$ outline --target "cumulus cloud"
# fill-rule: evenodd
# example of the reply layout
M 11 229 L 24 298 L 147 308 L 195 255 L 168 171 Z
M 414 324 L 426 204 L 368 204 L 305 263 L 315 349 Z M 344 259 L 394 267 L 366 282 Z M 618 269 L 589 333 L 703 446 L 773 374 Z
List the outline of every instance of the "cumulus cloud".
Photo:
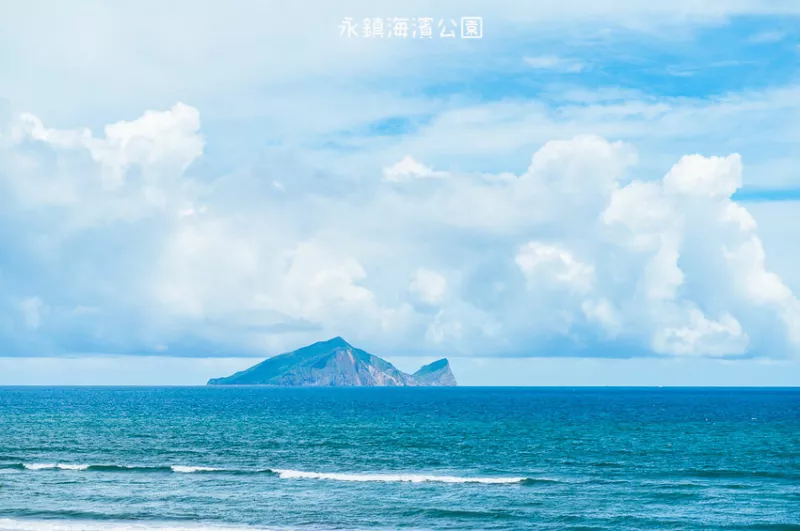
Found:
M 445 277 L 434 271 L 424 268 L 419 268 L 410 283 L 409 288 L 410 292 L 422 302 L 431 305 L 437 305 L 443 301 L 447 287 L 447 282 Z
M 407 156 L 400 161 L 383 169 L 383 178 L 388 181 L 400 182 L 413 179 L 423 178 L 442 177 L 447 175 L 446 172 L 435 171 L 414 159 L 410 156 Z
M 135 165 L 144 168 L 168 165 L 166 175 L 180 175 L 192 161 L 203 152 L 204 140 L 197 134 L 200 126 L 199 113 L 195 108 L 178 102 L 172 109 L 165 111 L 148 111 L 141 117 L 132 121 L 121 121 L 105 127 L 105 137 L 95 138 L 88 129 L 74 130 L 61 130 L 46 128 L 37 116 L 24 112 L 12 132 L 17 141 L 23 141 L 27 137 L 44 142 L 56 148 L 85 148 L 103 168 L 107 186 L 114 187 L 124 184 L 125 170 Z
M 20 342 L 6 326 L 0 338 L 8 344 L 28 345 L 39 340 L 50 355 L 81 350 L 208 355 L 272 352 L 331 335 L 340 335 L 385 353 L 544 356 L 557 339 L 560 352 L 593 357 L 624 348 L 627 355 L 709 356 L 790 355 L 800 346 L 800 302 L 782 279 L 767 268 L 766 253 L 753 217 L 730 197 L 741 184 L 743 167 L 740 156 L 683 156 L 661 179 L 637 180 L 638 153 L 628 144 L 589 134 L 547 142 L 532 154 L 528 167 L 518 174 L 463 173 L 429 168 L 409 156 L 383 169 L 383 176 L 358 189 L 315 184 L 346 182 L 334 173 L 299 186 L 300 172 L 242 171 L 231 175 L 194 177 L 186 169 L 204 153 L 198 110 L 179 104 L 165 111 L 149 111 L 138 119 L 109 125 L 101 138 L 84 129 L 52 130 L 31 114 L 20 117 L 0 144 L 0 203 L 5 214 L 21 231 L 0 236 L 19 260 L 0 263 L 0 310 L 11 309 L 35 334 Z
M 599 324 L 606 332 L 611 337 L 616 336 L 620 331 L 622 324 L 622 318 L 617 310 L 608 299 L 597 299 L 599 300 L 586 299 L 581 304 L 581 309 L 588 322 Z
M 638 288 L 651 311 L 655 325 L 652 346 L 655 351 L 674 354 L 697 354 L 716 355 L 744 353 L 749 345 L 749 337 L 735 316 L 736 311 L 744 318 L 753 319 L 753 305 L 772 305 L 771 316 L 781 319 L 787 327 L 791 351 L 797 348 L 792 327 L 792 313 L 797 305 L 797 299 L 777 275 L 766 269 L 760 240 L 756 234 L 756 224 L 745 208 L 729 199 L 740 185 L 742 168 L 740 157 L 736 154 L 724 157 L 685 156 L 673 166 L 661 182 L 644 183 L 634 182 L 616 191 L 602 217 L 607 226 L 627 229 L 617 234 L 618 242 L 629 247 L 634 255 L 646 257 Z M 716 312 L 719 316 L 711 319 L 704 313 L 703 306 Z M 694 278 L 692 286 L 686 285 L 689 274 Z
M 748 339 L 737 320 L 729 314 L 723 314 L 718 321 L 708 319 L 702 312 L 695 308 L 691 308 L 686 314 L 684 322 L 674 327 L 670 326 L 665 326 L 658 329 L 653 338 L 653 348 L 656 352 L 679 355 L 698 355 L 721 356 L 744 353 L 748 345 Z
M 185 201 L 190 200 L 190 191 L 180 189 L 192 183 L 180 178 L 188 166 L 202 154 L 204 141 L 199 133 L 200 123 L 198 110 L 190 106 L 180 103 L 165 111 L 149 111 L 135 120 L 118 122 L 105 127 L 104 136 L 96 137 L 87 129 L 63 130 L 46 127 L 36 115 L 23 113 L 13 122 L 6 143 L 6 160 L 0 163 L 0 169 L 6 176 L 3 184 L 11 190 L 17 208 L 37 209 L 58 206 L 74 209 L 71 219 L 78 225 L 93 225 L 145 217 L 155 210 L 186 208 Z
M 426 332 L 425 339 L 434 344 L 439 345 L 447 341 L 456 341 L 462 338 L 462 323 L 457 320 L 449 319 L 445 311 L 441 310 L 435 317 L 428 327 Z
M 535 286 L 538 282 L 547 286 L 562 285 L 568 288 L 580 292 L 586 292 L 592 289 L 594 271 L 592 266 L 582 263 L 574 258 L 568 251 L 558 246 L 548 245 L 538 242 L 530 242 L 520 249 L 515 259 L 516 263 L 525 275 L 529 283 Z
M 729 198 L 741 185 L 742 166 L 740 157 L 736 155 L 725 157 L 712 156 L 707 158 L 699 155 L 684 156 L 668 173 L 664 178 L 664 187 L 666 191 L 691 196 L 697 195 L 715 198 Z

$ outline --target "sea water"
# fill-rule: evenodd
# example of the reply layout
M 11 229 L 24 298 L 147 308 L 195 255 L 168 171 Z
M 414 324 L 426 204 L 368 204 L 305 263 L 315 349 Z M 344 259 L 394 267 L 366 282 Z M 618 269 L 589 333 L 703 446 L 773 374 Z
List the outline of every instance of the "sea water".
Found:
M 762 530 L 800 530 L 800 389 L 380 388 L 302 389 L 256 388 L 13 388 L 0 388 L 0 529 L 29 530 L 160 529 L 342 529 L 385 529 Z

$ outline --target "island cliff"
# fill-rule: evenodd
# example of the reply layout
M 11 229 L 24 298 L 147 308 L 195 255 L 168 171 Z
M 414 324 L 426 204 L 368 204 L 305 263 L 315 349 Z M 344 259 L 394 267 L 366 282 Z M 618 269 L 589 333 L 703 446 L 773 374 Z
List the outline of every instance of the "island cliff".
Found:
M 327 341 L 318 342 L 303 348 L 270 358 L 245 370 L 224 378 L 214 378 L 208 381 L 208 385 L 238 385 L 305 386 L 456 386 L 457 382 L 446 359 L 442 359 L 425 366 L 412 375 L 404 373 L 385 360 L 352 346 L 339 336 Z

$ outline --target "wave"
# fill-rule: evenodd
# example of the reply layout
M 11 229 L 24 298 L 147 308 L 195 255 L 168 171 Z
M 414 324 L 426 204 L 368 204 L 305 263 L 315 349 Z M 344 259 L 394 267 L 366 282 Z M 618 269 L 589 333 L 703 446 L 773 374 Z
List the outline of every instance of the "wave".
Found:
M 530 486 L 552 484 L 558 484 L 565 482 L 560 480 L 550 478 L 546 478 L 542 477 L 538 478 L 532 478 L 524 478 L 520 483 L 523 485 Z
M 241 527 L 206 524 L 187 525 L 183 524 L 178 525 L 167 522 L 160 523 L 156 522 L 107 522 L 72 520 L 20 520 L 0 518 L 0 531 L 143 531 L 148 530 L 171 531 L 247 531 L 251 530 L 268 531 L 263 528 Z
M 80 464 L 58 463 L 13 463 L 15 464 L 0 465 L 0 468 L 14 469 L 36 471 L 52 471 L 56 470 L 75 471 L 117 472 L 149 472 L 170 471 L 172 467 L 164 466 L 138 466 L 116 465 L 100 465 Z
M 420 516 L 428 518 L 448 519 L 460 519 L 464 520 L 471 519 L 487 519 L 498 520 L 513 519 L 514 515 L 512 511 L 508 510 L 478 510 L 456 509 L 414 509 L 407 512 L 408 516 L 418 517 Z
M 184 466 L 177 465 L 169 467 L 173 472 L 180 473 L 205 473 L 224 472 L 228 472 L 227 470 L 219 468 L 198 466 Z M 243 472 L 241 471 L 229 471 L 232 472 Z
M 424 482 L 459 483 L 507 484 L 522 483 L 530 479 L 525 477 L 468 477 L 413 474 L 363 474 L 341 473 L 307 472 L 303 471 L 280 469 L 272 469 L 281 479 L 315 479 L 356 482 L 403 482 L 420 483 Z
M 720 479 L 756 478 L 771 479 L 776 479 L 795 480 L 800 479 L 800 475 L 789 473 L 791 472 L 775 471 L 751 470 L 729 469 L 688 469 L 679 472 L 679 474 L 685 477 Z
M 31 464 L 22 464 L 23 468 L 29 470 L 69 470 L 80 471 L 89 469 L 90 465 L 75 464 L 47 463 L 35 463 Z
M 103 465 L 55 463 L 16 463 L 0 467 L 34 471 L 43 471 L 50 470 L 131 473 L 159 472 L 164 473 L 199 474 L 258 475 L 262 474 L 276 476 L 282 479 L 309 479 L 351 482 L 380 482 L 439 483 L 462 484 L 468 483 L 489 484 L 514 484 L 531 485 L 559 483 L 558 480 L 546 478 L 475 476 L 458 476 L 423 474 L 315 472 L 286 469 L 231 469 L 202 466 L 175 465 L 165 466 Z
M 217 473 L 240 474 L 273 474 L 271 470 L 233 470 L 202 466 L 186 466 L 182 465 L 158 466 L 112 465 L 77 464 L 57 463 L 14 463 L 10 464 L 1 464 L 0 468 L 36 471 L 49 470 L 110 472 L 163 472 L 186 473 Z

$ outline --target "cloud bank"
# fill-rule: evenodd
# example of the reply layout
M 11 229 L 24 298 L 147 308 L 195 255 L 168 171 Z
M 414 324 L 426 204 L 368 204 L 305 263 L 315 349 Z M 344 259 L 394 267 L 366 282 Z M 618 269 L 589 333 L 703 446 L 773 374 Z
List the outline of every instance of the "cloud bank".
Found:
M 110 124 L 98 136 L 87 129 L 56 129 L 31 114 L 19 115 L 3 126 L 0 138 L 0 214 L 5 228 L 0 234 L 0 346 L 6 355 L 62 355 L 89 352 L 194 356 L 262 355 L 335 334 L 394 355 L 432 354 L 518 356 L 627 356 L 790 357 L 800 351 L 800 302 L 779 276 L 767 268 L 765 250 L 752 215 L 731 197 L 742 184 L 743 163 L 739 155 L 713 156 L 685 155 L 659 180 L 638 177 L 639 158 L 633 145 L 586 134 L 545 143 L 533 155 L 522 173 L 467 173 L 449 168 L 432 168 L 411 153 L 357 184 L 328 168 L 288 172 L 267 164 L 213 176 L 191 170 L 203 162 L 205 146 L 199 110 L 180 102 L 167 110 L 146 112 L 138 119 Z

